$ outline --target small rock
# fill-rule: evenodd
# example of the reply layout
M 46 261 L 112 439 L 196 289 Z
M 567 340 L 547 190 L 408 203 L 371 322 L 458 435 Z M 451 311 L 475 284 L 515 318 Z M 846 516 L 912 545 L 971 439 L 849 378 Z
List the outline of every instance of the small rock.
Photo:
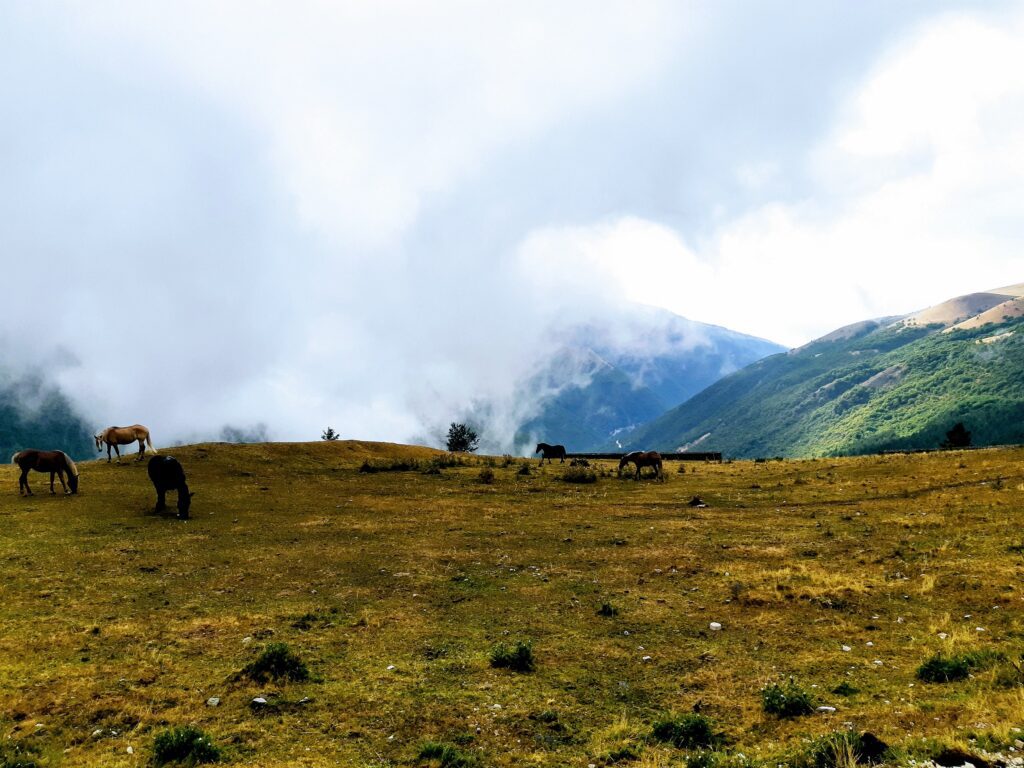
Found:
M 92 737 L 96 738 L 101 736 L 103 732 L 102 729 L 98 728 L 91 733 Z
M 867 641 L 866 644 L 867 647 L 873 647 L 874 645 L 875 644 L 871 641 Z
M 884 663 L 880 660 L 874 660 L 872 663 L 877 666 L 882 666 L 883 664 Z
M 709 626 L 710 630 L 714 631 L 718 631 L 722 629 L 722 624 L 718 622 L 710 622 Z
M 310 697 L 304 697 L 298 701 L 297 704 L 300 705 L 307 705 L 313 702 L 315 700 Z
M 689 507 L 704 508 L 708 505 L 698 496 L 694 496 L 688 503 Z
M 841 645 L 841 650 L 845 652 L 849 652 L 853 650 L 852 649 L 851 647 L 847 645 Z
M 836 707 L 830 706 L 819 706 L 816 711 L 820 713 L 831 714 L 836 712 Z
M 652 660 L 652 656 L 646 655 L 642 657 L 642 661 L 645 662 L 649 662 Z
M 253 638 L 251 636 L 247 636 L 242 639 L 242 644 L 244 645 L 248 645 L 252 643 L 253 642 Z
M 975 631 L 978 632 L 985 632 L 986 630 L 982 627 L 976 627 Z
M 135 753 L 133 747 L 129 745 L 126 749 L 126 753 L 130 755 Z
M 386 667 L 387 671 L 393 671 L 397 669 L 396 665 L 392 665 L 389 665 Z
M 948 634 L 944 632 L 940 632 L 938 635 L 939 638 L 944 640 L 948 638 Z
M 221 699 L 218 697 L 211 697 L 206 701 L 206 705 L 210 707 L 215 707 L 220 705 Z
M 251 704 L 252 705 L 257 707 L 261 707 L 267 705 L 267 698 L 261 697 L 256 697 L 252 699 Z

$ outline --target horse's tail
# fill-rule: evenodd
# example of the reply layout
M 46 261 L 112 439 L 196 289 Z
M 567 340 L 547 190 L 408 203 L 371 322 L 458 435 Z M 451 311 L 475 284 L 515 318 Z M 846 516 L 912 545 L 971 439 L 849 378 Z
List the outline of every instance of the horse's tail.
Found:
M 158 452 L 153 446 L 149 432 L 147 430 L 146 437 L 146 444 L 147 442 L 149 452 L 156 454 Z
M 75 463 L 67 454 L 62 451 L 60 453 L 64 456 L 69 472 L 76 477 L 80 474 Z
M 11 463 L 13 464 L 17 464 L 19 459 L 24 451 L 21 451 L 14 453 L 11 458 Z

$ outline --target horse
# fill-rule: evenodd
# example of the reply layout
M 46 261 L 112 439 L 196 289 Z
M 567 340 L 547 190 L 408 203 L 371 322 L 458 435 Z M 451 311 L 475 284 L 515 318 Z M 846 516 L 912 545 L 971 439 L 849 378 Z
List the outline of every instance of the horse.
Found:
M 658 452 L 652 451 L 643 452 L 641 451 L 634 451 L 623 456 L 620 461 L 619 466 L 618 473 L 621 478 L 622 470 L 628 463 L 634 463 L 636 468 L 635 480 L 639 480 L 641 476 L 641 467 L 652 467 L 655 471 L 655 478 L 659 478 L 663 477 L 662 470 L 662 458 Z
M 120 454 L 118 446 L 138 441 L 139 449 L 136 461 L 141 461 L 144 456 L 145 444 L 148 443 L 150 452 L 157 453 L 152 444 L 148 428 L 142 425 L 136 424 L 129 427 L 109 427 L 94 435 L 97 451 L 102 453 L 102 444 L 107 444 L 108 464 L 111 460 L 111 447 L 117 455 L 117 462 L 120 463 Z
M 166 509 L 165 497 L 166 491 L 173 490 L 177 493 L 178 519 L 188 519 L 191 500 L 194 493 L 189 491 L 184 472 L 179 462 L 173 456 L 161 455 L 150 458 L 147 468 L 148 474 L 155 487 L 157 494 L 157 500 L 154 512 L 160 513 Z
M 542 442 L 536 446 L 535 453 L 542 453 L 542 457 L 540 461 L 541 466 L 546 458 L 550 463 L 553 458 L 560 458 L 560 463 L 564 463 L 566 456 L 566 448 L 562 445 L 551 445 Z
M 51 494 L 55 494 L 54 485 L 54 476 L 58 475 L 65 494 L 77 494 L 78 488 L 79 472 L 74 462 L 68 455 L 61 451 L 44 451 L 29 449 L 15 453 L 11 459 L 12 463 L 18 465 L 21 470 L 21 475 L 19 479 L 19 493 L 23 495 L 33 495 L 28 482 L 28 474 L 30 470 L 50 473 L 50 488 Z M 67 484 L 65 484 L 65 471 L 67 475 Z

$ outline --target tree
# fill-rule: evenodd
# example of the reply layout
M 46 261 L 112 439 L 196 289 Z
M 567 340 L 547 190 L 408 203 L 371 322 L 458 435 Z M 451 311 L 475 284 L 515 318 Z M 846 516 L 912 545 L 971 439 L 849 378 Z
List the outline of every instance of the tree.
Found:
M 340 435 L 336 432 L 329 426 L 321 435 L 321 439 L 327 441 L 335 441 L 339 439 Z
M 962 422 L 957 422 L 946 434 L 946 438 L 941 445 L 942 448 L 952 449 L 953 448 L 963 448 L 971 446 L 971 433 L 967 430 Z
M 473 452 L 477 450 L 479 439 L 477 433 L 470 427 L 464 424 L 457 424 L 453 422 L 450 426 L 447 437 L 447 450 L 453 452 Z

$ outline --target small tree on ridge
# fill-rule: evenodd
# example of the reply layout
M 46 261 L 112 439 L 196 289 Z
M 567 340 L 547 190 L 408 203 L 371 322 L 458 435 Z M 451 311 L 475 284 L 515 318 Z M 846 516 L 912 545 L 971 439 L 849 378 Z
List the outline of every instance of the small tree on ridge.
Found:
M 477 433 L 470 427 L 465 424 L 457 424 L 452 422 L 448 431 L 446 447 L 449 452 L 472 452 L 477 451 L 479 439 Z

